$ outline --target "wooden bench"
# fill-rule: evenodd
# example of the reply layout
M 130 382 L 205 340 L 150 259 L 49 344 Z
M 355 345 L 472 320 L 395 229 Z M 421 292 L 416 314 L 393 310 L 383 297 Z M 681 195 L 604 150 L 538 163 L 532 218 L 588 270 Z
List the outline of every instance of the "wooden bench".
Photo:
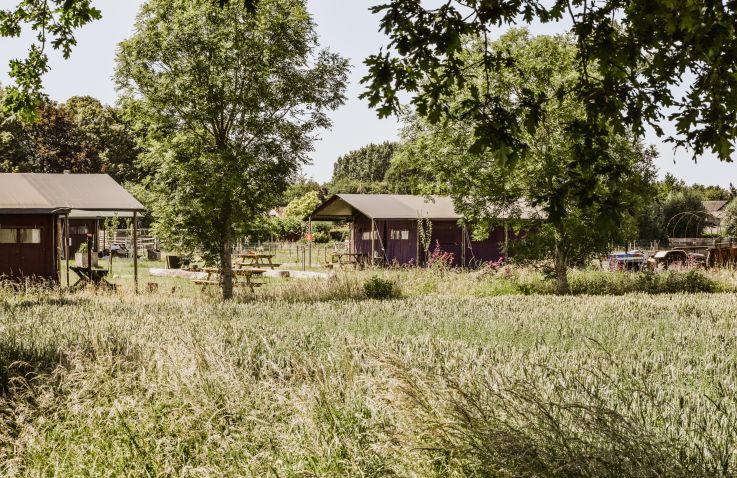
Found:
M 271 262 L 275 254 L 256 253 L 252 252 L 237 256 L 240 258 L 235 264 L 236 267 L 269 267 L 273 270 L 283 264 Z
M 251 292 L 255 292 L 253 288 L 263 286 L 264 282 L 252 281 L 253 276 L 260 276 L 266 272 L 266 269 L 246 268 L 232 269 L 233 277 L 233 287 L 245 286 L 250 288 Z M 207 279 L 196 279 L 192 282 L 202 286 L 203 291 L 209 286 L 221 284 L 220 280 L 214 280 L 213 275 L 219 275 L 220 271 L 216 268 L 206 268 L 202 270 L 207 273 Z M 245 278 L 244 283 L 237 280 L 241 277 Z

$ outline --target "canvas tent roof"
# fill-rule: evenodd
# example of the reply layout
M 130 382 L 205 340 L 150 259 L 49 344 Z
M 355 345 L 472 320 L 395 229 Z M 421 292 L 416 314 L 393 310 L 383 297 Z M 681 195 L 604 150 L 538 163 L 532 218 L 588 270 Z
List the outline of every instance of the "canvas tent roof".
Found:
M 73 209 L 91 211 L 144 211 L 143 205 L 107 174 L 51 174 L 29 173 L 0 173 L 0 212 L 13 213 L 23 212 L 28 213 L 46 213 L 58 211 L 67 211 Z
M 430 197 L 410 195 L 370 194 L 339 194 L 333 196 L 321 205 L 317 207 L 310 217 L 315 220 L 341 220 L 352 216 L 359 212 L 372 219 L 417 219 L 421 217 L 436 220 L 458 220 L 462 217 L 455 209 L 452 199 L 447 196 L 436 196 Z M 537 213 L 531 208 L 522 205 L 515 216 L 524 219 L 532 218 Z M 502 217 L 507 215 L 498 213 L 495 217 Z

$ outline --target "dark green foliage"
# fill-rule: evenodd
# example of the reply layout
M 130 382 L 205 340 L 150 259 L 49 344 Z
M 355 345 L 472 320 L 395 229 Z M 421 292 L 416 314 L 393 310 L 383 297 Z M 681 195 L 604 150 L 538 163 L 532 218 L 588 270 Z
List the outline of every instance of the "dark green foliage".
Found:
M 367 298 L 372 299 L 380 300 L 395 299 L 400 297 L 401 293 L 397 284 L 393 281 L 388 279 L 384 279 L 375 275 L 374 275 L 363 283 L 363 288 Z
M 639 219 L 639 229 L 640 239 L 647 240 L 665 240 L 672 238 L 701 237 L 705 227 L 713 223 L 714 219 L 707 212 L 703 204 L 702 199 L 698 192 L 688 188 L 673 190 L 662 200 L 655 198 L 649 201 L 647 209 Z
M 622 134 L 629 130 L 640 138 L 648 124 L 660 135 L 664 134 L 659 124 L 669 107 L 668 119 L 675 123 L 675 133 L 666 139 L 679 146 L 690 146 L 696 158 L 710 150 L 722 160 L 730 160 L 737 135 L 737 5 L 733 2 L 663 2 L 619 0 L 592 2 L 588 0 L 520 1 L 450 0 L 436 8 L 418 0 L 390 0 L 371 9 L 382 16 L 381 27 L 391 40 L 387 49 L 367 59 L 369 73 L 364 80 L 368 87 L 364 95 L 383 117 L 400 111 L 400 91 L 411 92 L 413 105 L 420 115 L 433 123 L 452 117 L 467 120 L 475 124 L 474 151 L 490 150 L 500 158 L 519 160 L 527 146 L 522 134 L 537 131 L 546 106 L 557 101 L 561 95 L 574 94 L 586 108 L 583 118 L 566 126 L 569 133 L 580 137 L 581 147 L 575 149 L 574 160 L 584 167 L 606 153 L 602 141 L 612 131 Z M 521 88 L 513 105 L 495 92 L 473 89 L 465 102 L 450 109 L 447 100 L 480 77 L 471 65 L 481 65 L 486 81 L 498 81 L 506 70 L 515 68 L 517 59 L 505 51 L 490 47 L 489 39 L 500 25 L 538 21 L 544 23 L 559 22 L 565 18 L 573 24 L 571 31 L 578 49 L 572 83 L 553 94 L 541 94 L 533 89 Z M 469 38 L 486 44 L 480 57 L 467 57 L 464 44 Z M 683 98 L 675 95 L 684 90 Z
M 733 237 L 737 237 L 737 201 L 733 201 L 725 207 L 725 212 L 724 216 L 722 220 L 722 231 L 723 235 Z
M 69 58 L 72 48 L 76 43 L 74 31 L 88 23 L 101 18 L 101 12 L 92 6 L 93 0 L 21 0 L 12 8 L 0 10 L 0 37 L 20 37 L 24 27 L 30 27 L 35 33 L 35 41 L 31 46 L 27 58 L 23 60 L 14 59 L 10 61 L 10 69 L 9 76 L 14 79 L 16 84 L 8 89 L 2 105 L 3 111 L 16 115 L 24 120 L 37 119 L 37 108 L 45 97 L 42 91 L 42 75 L 49 70 L 48 57 L 44 49 L 47 43 L 57 50 L 61 50 L 65 59 Z
M 135 137 L 128 123 L 124 120 L 120 109 L 104 105 L 92 97 L 72 97 L 66 103 L 42 102 L 37 111 L 37 122 L 24 123 L 0 113 L 0 170 L 16 172 L 60 173 L 66 170 L 76 173 L 106 173 L 121 182 L 139 179 L 140 172 L 136 165 L 138 150 Z
M 575 94 L 570 93 L 575 78 L 576 48 L 570 36 L 532 36 L 525 30 L 512 30 L 489 45 L 474 41 L 464 50 L 467 57 L 481 59 L 486 48 L 501 52 L 513 59 L 513 64 L 497 71 L 497 76 L 485 80 L 481 68 L 475 70 L 477 76 L 445 99 L 449 110 L 464 109 L 464 104 L 481 91 L 505 99 L 506 104 L 516 106 L 520 123 L 539 113 L 541 129 L 520 132 L 519 137 L 526 147 L 508 151 L 502 156 L 476 146 L 479 128 L 486 127 L 476 119 L 448 117 L 445 121 L 435 123 L 418 112 L 403 133 L 407 141 L 397 156 L 404 163 L 422 171 L 421 175 L 437 185 L 422 192 L 441 192 L 447 188 L 459 213 L 471 224 L 503 220 L 518 230 L 525 229 L 528 233 L 516 249 L 515 259 L 535 261 L 553 259 L 561 293 L 566 292 L 565 273 L 567 266 L 585 263 L 596 255 L 606 252 L 612 243 L 634 238 L 636 234 L 635 220 L 646 199 L 652 195 L 654 149 L 645 147 L 630 136 L 608 132 L 596 145 L 600 154 L 586 163 L 577 162 L 577 151 L 593 147 L 579 134 L 567 126 L 585 120 L 585 109 Z M 533 111 L 519 101 L 519 90 L 529 90 L 543 96 L 564 92 L 556 102 L 546 103 L 543 111 Z
M 332 181 L 349 180 L 354 180 L 360 182 L 379 182 L 383 181 L 386 173 L 390 166 L 391 161 L 397 145 L 391 142 L 385 142 L 381 144 L 370 144 L 348 153 L 338 158 L 334 165 Z
M 258 228 L 265 211 L 277 204 L 308 158 L 315 132 L 331 126 L 327 112 L 343 103 L 348 61 L 318 46 L 315 27 L 302 0 L 262 0 L 254 13 L 236 1 L 221 8 L 209 1 L 149 0 L 138 15 L 135 34 L 120 45 L 117 64 L 117 80 L 130 112 L 135 113 L 147 133 L 143 161 L 150 175 L 144 185 L 156 232 L 166 245 L 181 253 L 197 251 L 206 259 L 222 267 L 223 298 L 232 298 L 231 249 L 234 240 Z
M 321 184 L 312 179 L 305 178 L 304 176 L 300 176 L 287 188 L 279 202 L 278 206 L 285 206 L 295 199 L 303 197 L 311 192 L 316 192 L 321 199 L 324 199 L 325 191 Z

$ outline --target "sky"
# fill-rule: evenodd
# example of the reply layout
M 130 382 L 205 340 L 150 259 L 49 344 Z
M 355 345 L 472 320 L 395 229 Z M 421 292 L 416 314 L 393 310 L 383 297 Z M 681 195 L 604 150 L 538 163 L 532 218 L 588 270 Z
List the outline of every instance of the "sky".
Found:
M 364 100 L 357 98 L 363 90 L 360 80 L 367 72 L 362 60 L 387 43 L 386 36 L 378 31 L 380 16 L 371 14 L 367 9 L 378 0 L 308 0 L 308 7 L 316 23 L 321 45 L 349 59 L 352 65 L 346 103 L 331 114 L 333 128 L 323 131 L 312 155 L 312 165 L 305 167 L 304 174 L 322 182 L 330 179 L 334 162 L 341 155 L 369 143 L 398 139 L 401 124 L 394 118 L 380 119 Z M 45 90 L 51 99 L 62 102 L 72 96 L 83 95 L 93 96 L 108 104 L 114 104 L 117 97 L 112 79 L 117 44 L 132 34 L 135 15 L 143 0 L 96 0 L 95 5 L 102 11 L 103 19 L 88 25 L 77 33 L 77 44 L 70 59 L 64 60 L 57 51 L 50 54 L 51 71 L 44 76 Z M 714 184 L 726 186 L 733 182 L 737 187 L 737 164 L 720 162 L 712 156 L 704 156 L 694 163 L 690 152 L 682 150 L 677 151 L 650 132 L 646 138 L 646 143 L 655 145 L 661 156 L 656 162 L 660 178 L 669 172 L 689 183 Z M 9 85 L 8 60 L 25 57 L 29 44 L 29 36 L 16 39 L 0 38 L 0 84 Z M 555 29 L 563 27 L 533 25 L 530 30 L 534 34 L 556 33 Z M 669 126 L 663 125 L 668 132 Z

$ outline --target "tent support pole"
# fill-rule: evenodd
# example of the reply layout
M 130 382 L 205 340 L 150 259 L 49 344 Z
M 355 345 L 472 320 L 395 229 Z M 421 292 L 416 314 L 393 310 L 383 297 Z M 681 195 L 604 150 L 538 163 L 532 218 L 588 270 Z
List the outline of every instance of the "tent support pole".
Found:
M 416 250 L 415 265 L 418 269 L 420 265 L 420 229 L 421 225 L 420 223 L 420 219 L 417 220 L 416 229 Z
M 461 270 L 465 269 L 466 261 L 466 228 L 465 224 L 462 225 L 461 234 Z
M 64 228 L 64 255 L 66 266 L 66 284 L 68 288 L 70 286 L 69 267 L 69 213 L 67 212 L 65 213 Z
M 133 254 L 134 276 L 134 291 L 137 295 L 138 291 L 138 214 L 135 210 L 133 216 Z
M 312 217 L 310 216 L 308 220 L 308 232 L 310 240 L 308 241 L 309 253 L 309 267 L 312 267 L 312 246 L 313 238 L 312 233 L 313 235 L 312 226 Z
M 371 222 L 371 265 L 374 266 L 375 264 L 375 244 L 376 226 L 375 221 L 372 217 Z

